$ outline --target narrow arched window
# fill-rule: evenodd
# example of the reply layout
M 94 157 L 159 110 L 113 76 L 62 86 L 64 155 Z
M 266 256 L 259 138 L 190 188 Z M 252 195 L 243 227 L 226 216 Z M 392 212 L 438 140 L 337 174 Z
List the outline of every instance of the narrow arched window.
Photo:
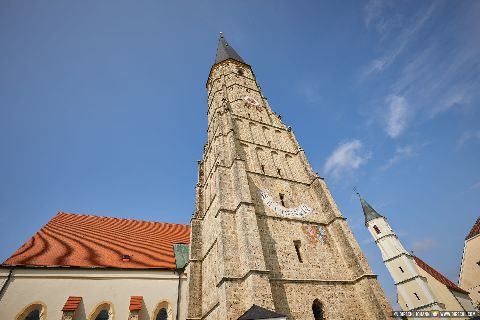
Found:
M 375 225 L 374 224 L 373 228 L 377 234 L 380 234 L 381 232 L 379 228 Z
M 323 311 L 323 307 L 321 303 L 318 299 L 315 299 L 312 306 L 312 309 L 314 317 L 315 320 L 323 320 L 324 318 Z
M 243 70 L 240 68 L 238 70 L 238 74 L 241 76 L 245 75 L 244 74 Z
M 45 320 L 46 316 L 46 308 L 47 308 L 45 304 L 41 302 L 34 302 L 23 309 L 14 319 L 17 320 Z
M 90 320 L 110 320 L 114 319 L 114 312 L 113 305 L 107 301 L 96 306 L 87 319 Z
M 104 310 L 101 310 L 95 318 L 95 320 L 109 320 L 109 313 L 107 309 L 102 309 Z
M 151 320 L 172 320 L 174 319 L 173 308 L 168 302 L 164 301 L 157 304 L 157 305 L 152 315 Z
M 297 257 L 300 263 L 303 263 L 303 261 L 300 250 L 301 243 L 300 240 L 295 240 L 294 242 L 294 246 L 296 251 Z
M 279 194 L 280 201 L 283 207 L 285 207 L 285 198 L 284 194 L 280 193 Z
M 25 320 L 40 320 L 40 311 L 37 309 L 36 309 L 32 311 L 25 317 Z
M 161 308 L 158 313 L 155 320 L 167 320 L 167 315 L 168 317 L 167 310 L 165 308 Z

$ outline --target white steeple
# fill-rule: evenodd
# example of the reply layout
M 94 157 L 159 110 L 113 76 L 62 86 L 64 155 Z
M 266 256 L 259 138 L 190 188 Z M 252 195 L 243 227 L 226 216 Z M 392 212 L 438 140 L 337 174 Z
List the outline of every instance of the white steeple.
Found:
M 397 289 L 398 302 L 404 311 L 422 310 L 443 310 L 443 306 L 435 296 L 428 284 L 426 278 L 421 275 L 412 255 L 406 251 L 385 218 L 376 211 L 357 193 L 359 197 L 365 217 L 365 223 L 381 252 L 383 260 L 393 279 Z

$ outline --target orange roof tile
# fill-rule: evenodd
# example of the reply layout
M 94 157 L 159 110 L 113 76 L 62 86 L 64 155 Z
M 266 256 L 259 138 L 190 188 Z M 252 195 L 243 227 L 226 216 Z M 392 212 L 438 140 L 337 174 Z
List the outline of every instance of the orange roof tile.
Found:
M 137 311 L 141 310 L 142 306 L 142 304 L 143 296 L 131 296 L 130 300 L 130 304 L 129 309 L 131 311 Z
M 468 294 L 468 292 L 464 290 L 444 276 L 439 272 L 416 256 L 413 256 L 414 259 L 418 266 L 428 273 L 437 280 L 451 290 L 453 290 L 459 292 Z
M 465 240 L 470 240 L 468 239 L 472 238 L 477 235 L 480 234 L 480 217 L 478 218 L 477 218 L 476 222 L 470 231 Z
M 175 259 L 173 249 L 173 243 L 189 243 L 190 227 L 186 225 L 95 216 L 59 212 L 28 241 L 2 264 L 10 266 L 50 266 L 99 267 L 126 268 L 156 268 L 175 269 Z M 125 259 L 126 254 L 130 257 Z
M 77 310 L 77 309 L 80 304 L 82 300 L 82 297 L 70 296 L 67 300 L 62 310 L 63 311 L 73 311 Z

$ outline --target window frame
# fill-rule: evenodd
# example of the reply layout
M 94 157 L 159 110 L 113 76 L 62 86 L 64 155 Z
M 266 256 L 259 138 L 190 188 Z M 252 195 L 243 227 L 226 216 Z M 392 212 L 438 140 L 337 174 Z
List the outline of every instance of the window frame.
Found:
M 32 302 L 26 306 L 16 315 L 14 319 L 17 320 L 25 320 L 26 317 L 34 310 L 39 310 L 39 319 L 42 320 L 46 320 L 47 318 L 47 305 L 42 301 L 36 301 Z
M 172 304 L 169 301 L 165 300 L 160 300 L 162 301 L 158 302 L 156 306 L 153 310 L 151 316 L 150 320 L 155 320 L 158 315 L 158 314 L 162 308 L 165 308 L 167 312 L 167 320 L 174 320 L 175 318 L 175 311 Z
M 108 311 L 109 316 L 109 320 L 115 320 L 115 311 L 113 303 L 109 301 L 102 301 L 94 306 L 89 314 L 88 319 L 89 320 L 95 320 L 98 315 L 102 310 L 107 309 Z

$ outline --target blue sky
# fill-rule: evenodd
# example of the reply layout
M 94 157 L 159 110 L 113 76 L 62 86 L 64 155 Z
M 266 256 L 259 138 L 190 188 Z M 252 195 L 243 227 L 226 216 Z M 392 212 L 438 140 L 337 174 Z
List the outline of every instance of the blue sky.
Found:
M 2 1 L 0 6 L 0 260 L 4 259 L 29 238 L 58 211 L 184 223 L 188 223 L 194 207 L 194 191 L 197 175 L 196 164 L 206 138 L 206 98 L 205 83 L 214 58 L 219 31 L 223 31 L 229 42 L 254 69 L 260 84 L 272 107 L 294 131 L 315 170 L 324 176 L 336 201 L 391 301 L 396 300 L 393 282 L 382 263 L 380 254 L 363 224 L 361 208 L 352 190 L 355 185 L 365 198 L 387 218 L 405 246 L 453 280 L 457 280 L 464 238 L 480 212 L 480 40 L 480 1 L 356 1 L 346 2 L 236 1 L 76 1 Z

